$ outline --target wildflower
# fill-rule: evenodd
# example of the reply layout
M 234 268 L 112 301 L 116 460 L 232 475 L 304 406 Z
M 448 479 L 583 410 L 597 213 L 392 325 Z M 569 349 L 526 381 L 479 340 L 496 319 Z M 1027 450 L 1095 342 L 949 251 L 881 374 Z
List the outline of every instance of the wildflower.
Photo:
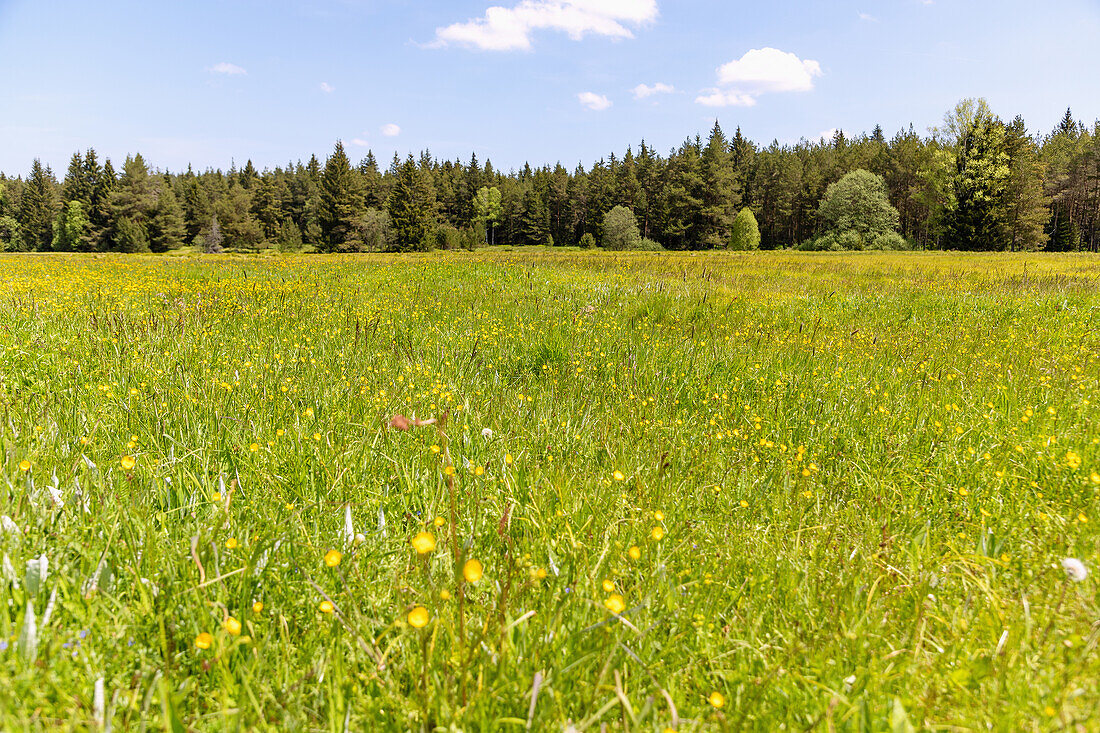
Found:
M 641 550 L 638 546 L 634 545 L 628 549 L 628 556 L 633 560 L 639 560 L 641 556 Z
M 613 479 L 620 482 L 625 480 L 625 476 L 622 471 L 617 470 L 613 472 Z
M 440 593 L 440 598 L 445 601 L 451 599 L 451 594 L 449 590 L 443 589 Z
M 220 492 L 214 492 L 212 496 L 212 501 L 216 503 L 216 502 L 220 502 L 222 498 L 222 496 Z
M 506 453 L 505 457 L 505 461 L 506 465 L 512 465 L 513 463 L 513 458 L 512 454 L 508 453 Z
M 615 588 L 614 582 L 608 579 L 604 579 L 602 583 L 602 587 L 604 591 L 609 593 L 613 591 Z
M 748 508 L 749 505 L 747 501 L 741 499 L 740 504 L 741 508 Z
M 658 510 L 653 513 L 654 519 L 659 522 L 664 520 L 664 515 L 662 511 Z
M 407 619 L 409 624 L 415 628 L 423 628 L 428 624 L 430 617 L 428 610 L 422 606 L 417 606 L 408 613 Z
M 453 465 L 449 465 L 444 467 L 443 471 L 445 475 L 449 476 L 453 476 L 455 473 L 455 469 Z
M 477 466 L 473 469 L 473 473 L 477 476 L 482 476 L 485 472 L 484 466 Z
M 1088 571 L 1083 562 L 1075 558 L 1066 558 L 1062 560 L 1062 566 L 1065 571 L 1068 578 L 1073 581 L 1080 582 L 1086 579 Z
M 420 531 L 410 542 L 418 554 L 424 555 L 433 552 L 436 547 L 436 541 L 434 535 L 425 531 Z
M 605 600 L 604 604 L 606 608 L 616 615 L 621 614 L 624 609 L 625 611 L 625 602 L 622 596 L 616 593 L 611 595 Z
M 327 551 L 324 557 L 324 562 L 327 567 L 334 568 L 338 566 L 342 559 L 342 553 L 334 549 Z
M 234 549 L 239 546 L 238 539 L 231 537 L 226 541 L 225 546 L 228 549 Z
M 260 447 L 258 443 L 253 442 L 249 446 L 249 450 L 252 452 L 256 452 L 258 451 Z
M 258 614 L 262 612 L 264 608 L 264 604 L 260 601 L 257 601 L 253 604 L 252 609 L 254 613 Z
M 470 559 L 464 564 L 463 571 L 463 575 L 466 581 L 470 583 L 476 583 L 483 577 L 483 565 L 478 559 Z
M 493 435 L 493 431 L 487 427 L 482 429 L 481 433 L 484 438 L 488 439 L 492 439 Z
M 430 451 L 434 454 L 438 454 L 441 450 L 440 446 L 436 444 L 434 444 L 430 447 Z
M 195 637 L 194 644 L 199 650 L 208 650 L 212 645 L 214 640 L 212 635 L 207 632 L 201 632 Z
M 715 709 L 721 709 L 725 704 L 725 697 L 720 692 L 714 691 L 708 696 L 708 701 Z
M 326 614 L 330 614 L 334 612 L 335 608 L 333 604 L 327 600 L 323 600 L 319 605 L 319 611 Z
M 655 541 L 659 541 L 663 539 L 665 535 L 665 531 L 663 527 L 659 526 L 654 526 L 651 531 L 651 536 Z
M 128 455 L 124 455 L 121 459 L 120 464 L 123 469 L 128 471 L 133 469 L 136 464 L 136 459 L 132 456 Z
M 27 460 L 22 460 L 19 465 L 20 470 L 23 472 L 27 472 L 30 470 L 31 466 L 30 462 Z
M 1075 451 L 1068 451 L 1065 456 L 1066 466 L 1074 470 L 1079 468 L 1081 464 L 1081 458 Z
M 228 617 L 225 621 L 223 625 L 226 631 L 232 635 L 236 636 L 240 634 L 242 627 L 240 621 L 232 617 Z

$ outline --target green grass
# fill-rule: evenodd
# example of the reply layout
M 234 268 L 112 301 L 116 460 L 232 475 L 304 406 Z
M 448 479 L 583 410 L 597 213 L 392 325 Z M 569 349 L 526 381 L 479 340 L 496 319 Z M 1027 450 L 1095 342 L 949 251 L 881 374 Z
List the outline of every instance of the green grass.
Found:
M 518 250 L 397 257 L 246 257 L 5 256 L 0 274 L 0 509 L 19 529 L 1 534 L 0 729 L 95 728 L 95 681 L 103 679 L 103 713 L 116 729 L 479 730 L 796 730 L 1095 730 L 1100 724 L 1100 630 L 1096 575 L 1071 583 L 1060 561 L 1076 556 L 1092 571 L 1100 560 L 1100 259 L 1084 255 L 810 254 L 623 254 Z M 396 413 L 447 421 L 403 432 L 383 427 Z M 23 569 L 45 553 L 49 575 L 32 596 Z M 17 643 L 31 602 L 38 618 L 35 654 Z M 419 556 L 409 541 L 422 530 L 434 533 L 436 551 Z M 469 557 L 483 562 L 484 578 L 465 584 L 460 568 Z M 406 616 L 418 605 L 429 611 L 427 626 L 413 629 Z M 332 548 L 343 554 L 335 568 L 323 561 Z M 358 537 L 344 536 L 348 508 Z

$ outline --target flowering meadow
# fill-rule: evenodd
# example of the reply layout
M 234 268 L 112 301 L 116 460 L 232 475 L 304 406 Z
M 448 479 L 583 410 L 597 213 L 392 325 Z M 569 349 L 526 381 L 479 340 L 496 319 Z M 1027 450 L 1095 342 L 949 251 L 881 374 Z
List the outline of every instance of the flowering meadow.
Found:
M 11 255 L 0 260 L 0 553 L 0 729 L 7 730 L 786 730 L 1100 730 L 1100 504 L 1100 259 L 1086 255 L 828 254 L 624 254 L 534 251 L 331 257 Z

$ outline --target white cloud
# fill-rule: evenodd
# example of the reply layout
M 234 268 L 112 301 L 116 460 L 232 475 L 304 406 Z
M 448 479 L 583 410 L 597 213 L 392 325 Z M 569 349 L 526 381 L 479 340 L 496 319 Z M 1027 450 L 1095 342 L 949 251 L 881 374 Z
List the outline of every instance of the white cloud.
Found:
M 247 71 L 243 68 L 234 64 L 226 62 L 221 62 L 209 68 L 206 71 L 213 73 L 229 75 L 246 75 Z
M 396 124 L 390 123 L 382 126 L 381 131 L 382 134 L 387 137 L 395 137 L 401 134 L 401 128 Z
M 353 145 L 360 147 L 368 147 L 370 143 L 366 140 L 361 138 L 354 138 L 349 142 Z
M 867 13 L 863 12 L 859 12 L 858 16 L 860 20 L 870 22 L 877 22 L 877 18 Z
M 581 104 L 592 110 L 601 111 L 608 109 L 612 106 L 612 102 L 604 95 L 598 95 L 592 92 L 584 92 L 577 95 Z
M 572 40 L 580 40 L 587 34 L 616 38 L 633 38 L 633 33 L 627 26 L 639 26 L 655 20 L 658 15 L 657 0 L 523 0 L 513 7 L 492 6 L 488 8 L 482 17 L 436 29 L 435 47 L 455 44 L 491 51 L 529 50 L 531 46 L 531 33 L 537 30 L 552 30 L 566 33 Z
M 634 98 L 638 100 L 647 98 L 654 95 L 664 93 L 671 93 L 675 91 L 673 86 L 658 82 L 651 86 L 644 84 L 637 85 L 632 91 Z
M 336 88 L 326 82 L 321 82 L 320 87 L 321 91 L 328 93 L 334 92 Z
M 713 107 L 741 106 L 746 107 L 751 107 L 755 105 L 756 101 L 754 97 L 750 95 L 724 91 L 716 88 L 706 90 L 706 93 L 697 97 L 695 101 L 701 105 Z
M 831 128 L 821 132 L 818 136 L 819 139 L 823 139 L 827 141 L 831 141 L 839 130 L 838 128 Z
M 769 47 L 747 51 L 740 59 L 734 60 L 718 68 L 718 82 L 721 88 L 710 89 L 696 99 L 697 103 L 707 106 L 753 106 L 760 95 L 770 93 L 811 91 L 814 86 L 814 78 L 822 75 L 820 64 L 813 60 L 803 60 L 794 54 Z

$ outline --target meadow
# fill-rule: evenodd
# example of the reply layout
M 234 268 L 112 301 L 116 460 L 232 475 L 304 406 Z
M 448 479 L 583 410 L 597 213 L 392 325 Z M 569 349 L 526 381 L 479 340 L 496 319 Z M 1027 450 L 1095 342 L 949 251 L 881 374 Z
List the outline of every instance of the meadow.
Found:
M 0 730 L 799 730 L 837 731 L 1100 730 L 1100 530 L 1100 257 L 1086 255 L 611 253 L 519 250 L 328 257 L 6 255 L 0 261 L 0 551 Z

